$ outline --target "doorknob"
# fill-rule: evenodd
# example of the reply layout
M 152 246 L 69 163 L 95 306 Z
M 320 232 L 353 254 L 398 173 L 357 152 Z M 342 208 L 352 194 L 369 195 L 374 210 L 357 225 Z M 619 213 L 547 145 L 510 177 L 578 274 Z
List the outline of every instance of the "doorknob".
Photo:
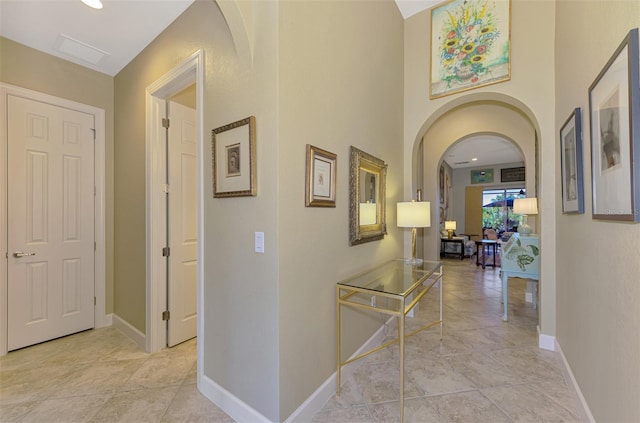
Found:
M 13 253 L 13 255 L 14 257 L 19 258 L 27 256 L 34 256 L 37 254 L 35 253 L 24 253 L 21 251 L 17 251 Z

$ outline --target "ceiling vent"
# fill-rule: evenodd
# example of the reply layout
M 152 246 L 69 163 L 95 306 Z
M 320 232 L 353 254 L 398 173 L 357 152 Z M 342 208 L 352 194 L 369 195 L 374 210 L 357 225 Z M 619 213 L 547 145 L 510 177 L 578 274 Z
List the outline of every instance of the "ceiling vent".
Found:
M 64 54 L 96 66 L 100 66 L 111 54 L 72 38 L 63 34 L 59 34 L 58 38 L 55 44 L 54 48 L 58 51 Z
M 453 164 L 455 165 L 460 165 L 467 164 L 470 162 L 468 161 L 460 161 L 462 162 L 457 162 Z

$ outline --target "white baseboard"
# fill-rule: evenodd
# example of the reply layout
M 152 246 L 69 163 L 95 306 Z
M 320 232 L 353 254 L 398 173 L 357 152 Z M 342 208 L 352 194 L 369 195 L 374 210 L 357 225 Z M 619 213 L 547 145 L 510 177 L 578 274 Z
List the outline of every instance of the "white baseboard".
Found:
M 215 404 L 222 410 L 237 422 L 268 423 L 272 422 L 260 413 L 206 376 L 198 374 L 198 390 L 208 399 Z
M 538 325 L 537 330 L 539 338 L 539 348 L 551 351 L 555 351 L 556 344 L 554 336 L 546 335 L 541 333 L 540 331 L 540 327 Z
M 113 314 L 107 314 L 103 316 L 99 319 L 99 320 L 95 322 L 95 328 L 109 327 L 113 325 Z
M 579 411 L 583 414 L 580 417 L 582 421 L 592 423 L 596 422 L 574 376 L 570 366 L 566 358 L 558 341 L 556 339 L 556 349 L 559 353 L 562 360 L 563 368 L 562 368 L 565 379 L 569 380 L 571 387 L 578 399 L 580 407 Z
M 327 402 L 336 392 L 337 374 L 334 372 L 326 381 L 293 412 L 285 421 L 285 423 L 301 423 L 311 421 L 313 417 Z M 354 357 L 381 345 L 385 337 L 385 326 L 383 325 L 350 357 Z M 354 362 L 342 369 L 342 375 L 341 380 L 343 381 L 355 372 L 360 363 Z M 396 319 L 393 317 L 387 321 L 387 327 L 390 329 L 395 326 Z
M 136 343 L 141 349 L 146 351 L 146 338 L 145 334 L 140 331 L 124 320 L 117 315 L 116 314 L 112 314 L 113 327 L 115 327 L 122 331 L 122 332 Z

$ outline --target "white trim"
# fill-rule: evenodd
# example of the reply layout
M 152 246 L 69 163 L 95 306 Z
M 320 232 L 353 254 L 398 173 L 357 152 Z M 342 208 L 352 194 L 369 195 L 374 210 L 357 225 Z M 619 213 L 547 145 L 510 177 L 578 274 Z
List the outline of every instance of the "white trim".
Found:
M 112 313 L 105 315 L 104 318 L 103 318 L 100 326 L 96 325 L 96 329 L 99 328 L 105 327 L 109 327 L 113 326 L 113 318 L 114 314 Z
M 105 238 L 106 216 L 105 204 L 106 190 L 105 117 L 105 111 L 99 108 L 0 82 L 0 127 L 5 128 L 0 133 L 0 186 L 3 190 L 4 195 L 0 196 L 0 243 L 3 252 L 7 253 L 7 234 L 8 230 L 6 197 L 7 189 L 7 132 L 8 124 L 7 95 L 13 95 L 28 99 L 74 110 L 89 114 L 94 116 L 96 135 L 94 154 L 94 182 L 96 189 L 94 219 L 96 249 L 94 257 L 94 294 L 96 298 L 96 305 L 94 309 L 94 327 L 108 326 L 105 312 L 106 288 L 106 242 Z M 0 320 L 4 322 L 0 327 L 0 356 L 7 354 L 7 323 L 8 319 L 7 294 L 7 260 L 0 260 Z
M 312 421 L 314 415 L 319 411 L 336 392 L 337 374 L 335 371 L 321 386 L 298 407 L 285 421 L 285 423 L 300 423 Z M 387 321 L 387 328 L 383 325 L 350 357 L 353 358 L 382 344 L 387 330 L 391 330 L 395 324 L 395 318 L 392 318 Z M 341 380 L 343 381 L 352 376 L 361 363 L 357 361 L 345 367 L 342 370 Z
M 144 349 L 146 345 L 146 338 L 144 333 L 143 333 L 116 314 L 112 314 L 113 327 L 118 329 L 124 333 L 128 337 L 132 340 L 142 349 Z
M 166 323 L 161 319 L 166 303 L 166 267 L 161 255 L 162 248 L 166 245 L 166 212 L 163 188 L 165 181 L 164 170 L 166 166 L 164 143 L 164 129 L 161 124 L 161 120 L 165 115 L 165 100 L 194 83 L 196 84 L 196 127 L 197 149 L 197 231 L 198 241 L 197 250 L 198 334 L 199 339 L 197 356 L 198 364 L 198 377 L 203 373 L 200 364 L 202 360 L 204 339 L 202 328 L 203 324 L 202 283 L 203 256 L 202 251 L 203 227 L 203 105 L 204 75 L 204 50 L 198 50 L 183 62 L 146 88 L 146 328 L 146 352 L 155 352 L 166 347 Z
M 555 343 L 555 338 L 554 336 L 542 334 L 540 331 L 540 326 L 537 326 L 537 330 L 539 338 L 539 348 L 551 351 L 555 351 L 556 341 Z
M 562 360 L 562 369 L 566 380 L 570 381 L 571 388 L 572 388 L 579 401 L 580 406 L 580 410 L 582 413 L 581 417 L 581 421 L 592 423 L 596 422 L 584 397 L 574 376 L 570 366 L 566 358 L 558 341 L 556 339 L 556 347 L 559 354 Z
M 270 423 L 270 420 L 241 400 L 206 376 L 202 375 L 198 380 L 198 390 L 209 400 L 215 404 L 227 414 L 235 421 L 240 422 L 265 423 Z

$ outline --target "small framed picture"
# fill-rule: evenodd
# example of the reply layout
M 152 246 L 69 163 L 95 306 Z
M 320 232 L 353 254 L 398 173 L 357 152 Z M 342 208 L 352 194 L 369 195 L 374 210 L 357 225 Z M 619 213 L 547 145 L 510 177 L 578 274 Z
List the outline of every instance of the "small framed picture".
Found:
M 212 130 L 213 180 L 213 193 L 215 198 L 246 196 L 253 196 L 257 195 L 256 176 L 256 150 L 255 117 L 251 116 L 241 120 Z
M 307 144 L 306 149 L 306 188 L 305 203 L 306 207 L 336 207 L 336 185 L 337 163 L 337 155 Z
M 638 28 L 630 31 L 598 76 L 589 89 L 589 99 L 591 131 L 592 199 L 592 218 L 597 219 L 633 222 L 640 222 L 640 144 L 640 70 Z
M 471 180 L 471 184 L 477 184 L 492 183 L 494 180 L 493 172 L 493 168 L 489 168 L 485 169 L 478 169 L 470 171 Z
M 583 182 L 582 139 L 582 129 L 581 108 L 576 108 L 561 128 L 560 135 L 561 171 L 562 195 L 562 209 L 563 213 L 575 213 L 579 214 L 584 213 Z

